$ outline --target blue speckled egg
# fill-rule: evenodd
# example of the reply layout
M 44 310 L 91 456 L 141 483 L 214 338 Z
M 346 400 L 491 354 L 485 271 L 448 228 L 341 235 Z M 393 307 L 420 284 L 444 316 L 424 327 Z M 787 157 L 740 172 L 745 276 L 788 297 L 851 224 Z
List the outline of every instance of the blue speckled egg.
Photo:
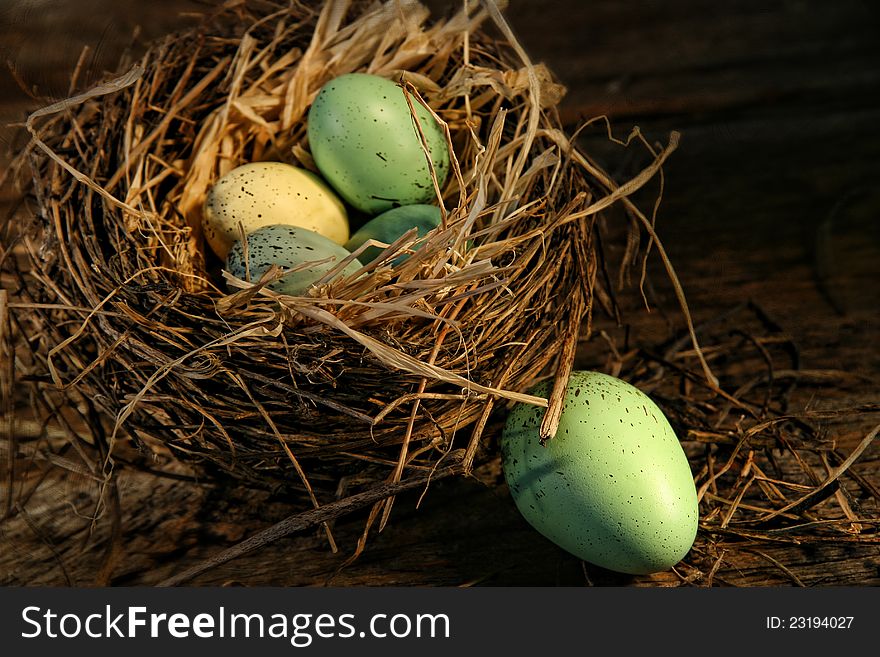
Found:
M 280 293 L 295 296 L 304 295 L 311 286 L 323 277 L 341 261 L 351 255 L 344 247 L 315 232 L 297 226 L 287 225 L 271 225 L 256 230 L 247 236 L 248 254 L 251 281 L 256 282 L 273 264 L 286 269 L 330 258 L 327 262 L 311 264 L 297 271 L 289 273 L 267 287 Z M 246 280 L 243 244 L 240 240 L 230 249 L 226 263 L 227 270 L 238 278 Z M 363 266 L 355 258 L 342 271 L 340 275 L 351 275 Z
M 502 433 L 502 467 L 515 504 L 527 521 L 544 536 L 583 560 L 621 573 L 644 574 L 666 570 L 683 558 L 694 542 L 698 524 L 698 503 L 692 473 L 680 443 L 663 413 L 647 395 L 624 381 L 597 372 L 575 371 L 569 380 L 557 436 L 540 446 L 539 429 L 545 409 L 521 403 L 512 409 Z M 530 393 L 547 397 L 551 384 L 544 382 Z
M 369 221 L 357 231 L 345 245 L 346 249 L 353 252 L 367 241 L 371 239 L 390 244 L 415 227 L 419 238 L 441 225 L 441 213 L 439 208 L 435 206 L 422 204 L 415 204 L 392 209 L 383 213 Z M 359 259 L 366 263 L 370 262 L 381 255 L 382 249 L 378 247 L 369 247 L 360 254 Z M 409 257 L 405 254 L 394 259 L 394 264 L 398 264 Z
M 312 156 L 323 177 L 354 207 L 370 214 L 376 214 L 397 206 L 423 203 L 435 198 L 435 193 L 426 156 L 402 88 L 390 80 L 374 75 L 355 73 L 340 76 L 326 83 L 316 97 L 308 113 L 308 136 Z M 417 100 L 412 99 L 414 109 L 426 141 L 438 182 L 442 185 L 449 173 L 450 161 L 444 132 L 426 109 Z

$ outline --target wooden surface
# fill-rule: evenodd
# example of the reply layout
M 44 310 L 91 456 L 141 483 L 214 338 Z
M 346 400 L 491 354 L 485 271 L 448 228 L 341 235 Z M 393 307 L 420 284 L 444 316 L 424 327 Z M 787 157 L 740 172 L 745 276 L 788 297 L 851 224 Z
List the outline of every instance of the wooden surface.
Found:
M 621 139 L 636 124 L 650 140 L 665 141 L 671 129 L 682 131 L 682 145 L 665 166 L 665 192 L 658 218 L 659 232 L 676 267 L 698 325 L 748 300 L 756 303 L 797 343 L 803 368 L 846 371 L 855 377 L 847 384 L 804 389 L 791 403 L 812 408 L 843 408 L 877 401 L 880 372 L 880 135 L 875 128 L 880 120 L 880 9 L 873 3 L 850 0 L 709 3 L 692 0 L 534 3 L 512 0 L 507 16 L 535 60 L 545 61 L 570 89 L 562 111 L 566 124 L 607 113 Z M 332 554 L 322 534 L 314 531 L 288 538 L 199 576 L 195 584 L 364 585 L 677 585 L 688 578 L 688 568 L 633 579 L 584 565 L 532 531 L 514 509 L 495 462 L 487 465 L 472 479 L 433 484 L 417 509 L 418 494 L 399 498 L 391 522 L 356 562 L 340 570 L 364 526 L 360 513 L 337 522 L 333 530 L 341 552 Z M 289 515 L 286 500 L 250 491 L 194 484 L 123 470 L 120 485 L 124 535 L 113 559 L 106 561 L 110 521 L 88 522 L 90 484 L 85 477 L 58 473 L 15 519 L 0 525 L 0 582 L 7 584 L 154 584 Z M 143 25 L 138 45 L 191 19 L 177 12 L 200 6 L 183 0 L 148 3 L 98 0 L 14 1 L 1 7 L 0 51 L 15 64 L 17 78 L 52 98 L 62 97 L 82 45 L 93 47 L 81 80 L 85 86 L 115 61 L 136 24 Z M 880 546 L 833 544 L 806 547 L 782 544 L 755 552 L 734 550 L 725 558 L 723 541 L 714 546 L 721 557 L 714 582 L 733 585 L 880 585 Z M 645 313 L 636 295 L 623 295 L 631 342 L 651 349 L 683 325 L 665 275 L 652 259 L 650 296 L 656 310 Z M 609 145 L 600 127 L 585 133 L 582 144 L 621 176 L 638 171 L 647 161 L 633 148 L 625 153 Z M 19 92 L 11 74 L 0 72 L 0 119 L 22 119 L 25 108 L 40 105 Z M 833 428 L 833 438 L 850 450 L 878 419 L 865 415 Z M 861 477 L 880 486 L 880 451 L 875 442 L 854 467 Z M 595 341 L 582 345 L 581 364 L 594 363 L 602 347 Z M 598 327 L 620 332 L 608 321 Z M 688 583 L 705 585 L 705 575 Z

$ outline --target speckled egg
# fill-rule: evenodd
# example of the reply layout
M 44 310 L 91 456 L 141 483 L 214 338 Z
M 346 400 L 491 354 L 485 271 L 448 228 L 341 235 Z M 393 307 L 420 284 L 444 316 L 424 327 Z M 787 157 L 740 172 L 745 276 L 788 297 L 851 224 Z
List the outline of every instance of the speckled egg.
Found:
M 273 225 L 260 228 L 247 236 L 248 256 L 250 267 L 250 280 L 256 282 L 273 264 L 286 269 L 329 258 L 327 262 L 315 263 L 288 274 L 267 286 L 280 293 L 295 296 L 304 295 L 312 285 L 322 278 L 342 260 L 352 255 L 345 248 L 317 233 L 300 227 L 288 225 Z M 240 240 L 230 250 L 226 261 L 227 270 L 236 277 L 247 281 L 243 246 Z M 347 276 L 353 274 L 363 266 L 355 258 L 342 271 L 340 275 Z
M 439 207 L 423 204 L 414 204 L 389 210 L 370 220 L 354 234 L 345 246 L 349 251 L 353 252 L 368 240 L 372 239 L 385 243 L 390 244 L 415 227 L 419 238 L 441 225 L 441 213 Z M 382 249 L 378 247 L 369 247 L 360 254 L 359 259 L 368 264 L 382 253 Z M 399 264 L 409 256 L 405 254 L 393 259 L 394 264 Z
M 685 556 L 695 540 L 698 521 L 698 504 L 694 482 L 687 458 L 671 426 L 659 408 L 647 395 L 624 381 L 597 372 L 575 371 L 569 380 L 557 435 L 541 447 L 539 429 L 545 409 L 525 404 L 514 406 L 502 434 L 502 467 L 515 504 L 527 521 L 544 536 L 583 560 L 622 573 L 643 574 L 667 570 Z M 551 384 L 542 382 L 531 393 L 548 397 Z
M 255 162 L 236 167 L 218 180 L 207 193 L 203 217 L 203 233 L 210 248 L 221 258 L 226 257 L 230 248 L 239 238 L 238 222 L 242 223 L 246 235 L 266 225 L 283 224 L 299 226 L 318 233 L 339 244 L 343 244 L 349 239 L 349 227 L 345 207 L 335 193 L 321 178 L 310 171 L 280 162 Z
M 346 201 L 360 210 L 373 215 L 397 206 L 424 203 L 436 197 L 427 160 L 403 90 L 395 83 L 379 76 L 355 73 L 340 76 L 325 84 L 313 102 L 308 115 L 308 137 L 312 155 L 322 175 Z M 426 109 L 413 98 L 413 106 L 426 141 L 438 182 L 442 185 L 448 175 L 450 160 L 444 132 Z

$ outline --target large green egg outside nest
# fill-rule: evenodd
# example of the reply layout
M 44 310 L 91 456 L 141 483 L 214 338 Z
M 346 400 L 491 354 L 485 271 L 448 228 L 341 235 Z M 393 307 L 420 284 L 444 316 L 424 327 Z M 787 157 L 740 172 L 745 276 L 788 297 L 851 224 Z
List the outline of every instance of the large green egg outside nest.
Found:
M 698 502 L 689 463 L 676 436 L 662 412 L 646 394 L 622 380 L 596 372 L 576 371 L 572 375 L 566 390 L 558 433 L 542 447 L 538 434 L 545 409 L 523 403 L 515 406 L 508 418 L 502 436 L 502 467 L 516 506 L 528 522 L 551 541 L 584 560 L 615 571 L 634 574 L 644 574 L 666 570 L 683 558 L 694 542 L 698 523 Z M 548 383 L 541 383 L 530 394 L 546 397 L 550 391 Z

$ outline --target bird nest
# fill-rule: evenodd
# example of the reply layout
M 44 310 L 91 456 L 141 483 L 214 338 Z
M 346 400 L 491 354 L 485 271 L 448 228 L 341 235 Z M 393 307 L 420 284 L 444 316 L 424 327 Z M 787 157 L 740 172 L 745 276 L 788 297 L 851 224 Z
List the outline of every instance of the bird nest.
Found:
M 493 4 L 469 6 L 448 19 L 429 22 L 429 12 L 416 2 L 354 5 L 330 2 L 321 10 L 266 1 L 222 10 L 201 26 L 158 42 L 125 76 L 33 114 L 28 123 L 33 139 L 28 155 L 40 215 L 25 232 L 39 285 L 33 301 L 55 305 L 40 317 L 48 374 L 56 385 L 75 390 L 99 411 L 91 416 L 104 476 L 110 476 L 117 443 L 125 437 L 147 453 L 162 445 L 181 458 L 252 483 L 298 487 L 313 496 L 315 485 L 336 486 L 341 476 L 363 481 L 399 481 L 410 473 L 456 462 L 464 472 L 471 467 L 493 407 L 507 399 L 548 406 L 548 401 L 523 392 L 540 377 L 550 374 L 566 379 L 585 317 L 588 322 L 598 284 L 595 222 L 605 208 L 633 192 L 659 168 L 665 152 L 638 179 L 621 188 L 576 149 L 554 112 L 564 91 L 544 67 L 532 65 Z M 204 245 L 200 229 L 205 196 L 214 180 L 244 162 L 278 160 L 313 169 L 305 124 L 310 103 L 327 80 L 356 70 L 396 79 L 412 101 L 429 105 L 447 133 L 454 175 L 437 192 L 444 220 L 424 239 L 408 233 L 359 273 L 316 287 L 305 297 L 282 296 L 265 287 L 275 271 L 253 284 L 231 279 Z M 490 19 L 495 37 L 481 27 Z

